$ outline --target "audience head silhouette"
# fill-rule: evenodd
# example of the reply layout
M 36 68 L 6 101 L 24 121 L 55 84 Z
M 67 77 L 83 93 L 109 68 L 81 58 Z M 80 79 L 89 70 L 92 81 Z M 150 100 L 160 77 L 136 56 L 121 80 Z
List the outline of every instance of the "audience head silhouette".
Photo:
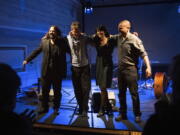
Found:
M 175 104 L 180 104 L 180 54 L 179 54 L 175 56 L 174 56 L 172 60 L 172 63 L 170 69 L 170 77 L 172 81 L 172 90 L 173 88 L 172 95 L 172 103 Z
M 31 135 L 32 133 L 32 123 L 31 119 L 28 118 L 30 117 L 26 117 L 27 111 L 21 114 L 18 114 L 14 112 L 15 107 L 16 103 L 16 97 L 17 91 L 19 88 L 21 84 L 21 82 L 20 78 L 14 69 L 10 66 L 4 63 L 0 63 L 0 92 L 1 90 L 0 99 L 0 120 L 1 120 L 0 124 L 0 128 L 1 132 L 8 135 L 12 134 L 25 135 Z
M 13 70 L 9 65 L 2 63 L 0 63 L 0 88 L 1 92 L 0 97 L 0 110 L 7 111 L 12 111 L 15 107 L 16 101 L 16 97 L 17 91 L 21 83 L 20 77 L 17 75 L 16 71 Z
M 177 55 L 172 58 L 172 62 L 169 69 L 170 69 L 170 78 L 172 82 L 172 89 L 171 98 L 170 102 L 160 99 L 155 105 L 155 110 L 156 112 L 152 115 L 150 117 L 147 121 L 143 131 L 143 135 L 149 135 L 156 134 L 160 135 L 161 134 L 166 135 L 173 134 L 177 134 L 179 130 L 179 128 L 177 124 L 180 120 L 180 112 L 179 108 L 180 102 L 180 54 Z

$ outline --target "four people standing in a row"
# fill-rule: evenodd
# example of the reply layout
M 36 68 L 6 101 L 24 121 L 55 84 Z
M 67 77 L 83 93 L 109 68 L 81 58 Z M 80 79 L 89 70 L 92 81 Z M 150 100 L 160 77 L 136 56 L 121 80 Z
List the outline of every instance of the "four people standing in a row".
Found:
M 110 36 L 107 30 L 104 26 L 101 26 L 96 29 L 96 34 L 92 36 L 88 36 L 80 32 L 80 26 L 79 22 L 73 22 L 71 25 L 71 30 L 67 38 L 62 38 L 54 27 L 51 27 L 48 33 L 49 38 L 46 37 L 42 39 L 42 42 L 39 48 L 30 55 L 22 64 L 26 64 L 36 56 L 42 51 L 44 52 L 43 62 L 42 69 L 42 92 L 43 96 L 42 105 L 43 109 L 41 112 L 48 112 L 48 93 L 50 89 L 50 85 L 53 84 L 54 93 L 55 99 L 54 105 L 55 113 L 58 113 L 57 109 L 60 107 L 61 91 L 60 93 L 62 79 L 65 74 L 66 65 L 65 61 L 66 61 L 65 53 L 69 52 L 71 56 L 72 68 L 72 80 L 76 99 L 79 106 L 79 114 L 87 117 L 88 106 L 89 94 L 91 87 L 91 83 L 90 68 L 87 53 L 87 44 L 93 44 L 96 48 L 97 52 L 96 65 L 96 84 L 100 87 L 101 91 L 101 101 L 100 110 L 97 116 L 99 117 L 105 114 L 105 110 L 112 115 L 112 110 L 108 99 L 107 88 L 111 87 L 113 65 L 112 54 L 114 46 L 118 46 L 119 70 L 118 81 L 119 89 L 120 111 L 120 115 L 115 119 L 118 121 L 123 119 L 127 119 L 126 91 L 128 87 L 132 96 L 133 106 L 133 110 L 136 117 L 135 121 L 140 123 L 140 118 L 141 114 L 140 109 L 140 104 L 138 92 L 138 83 L 137 85 L 138 75 L 137 71 L 138 57 L 141 56 L 146 64 L 146 74 L 148 78 L 151 74 L 151 69 L 149 61 L 148 56 L 144 48 L 141 40 L 136 36 L 130 33 L 130 23 L 127 19 L 119 23 L 118 27 L 120 34 L 112 36 Z M 54 38 L 52 35 L 51 29 L 54 29 L 54 34 L 58 37 Z M 63 66 L 58 67 L 58 63 Z M 54 85 L 59 83 L 59 85 Z M 57 74 L 57 72 L 61 74 Z

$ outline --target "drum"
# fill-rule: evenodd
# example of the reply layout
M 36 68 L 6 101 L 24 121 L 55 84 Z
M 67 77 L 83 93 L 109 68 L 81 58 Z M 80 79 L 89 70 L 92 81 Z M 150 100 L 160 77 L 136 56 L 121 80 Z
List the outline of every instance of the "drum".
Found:
M 168 85 L 168 80 L 166 74 L 162 72 L 157 72 L 155 73 L 154 82 L 154 86 L 153 84 L 154 89 L 154 93 L 156 98 L 159 99 L 161 97 L 163 93 L 165 93 L 166 90 Z

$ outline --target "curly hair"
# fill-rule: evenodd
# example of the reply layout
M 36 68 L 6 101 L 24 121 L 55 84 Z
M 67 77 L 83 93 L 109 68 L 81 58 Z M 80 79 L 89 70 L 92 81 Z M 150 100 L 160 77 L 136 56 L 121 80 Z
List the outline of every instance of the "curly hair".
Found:
M 52 27 L 51 25 L 49 29 L 53 27 L 55 30 L 59 38 L 60 37 L 62 36 L 61 31 L 56 25 L 52 25 Z M 49 33 L 49 31 L 48 31 L 43 38 L 44 40 L 44 38 L 49 39 L 50 38 Z
M 104 32 L 106 37 L 109 37 L 110 36 L 108 31 L 106 27 L 103 25 L 101 25 L 97 27 L 95 31 L 97 34 L 97 31 L 103 31 Z

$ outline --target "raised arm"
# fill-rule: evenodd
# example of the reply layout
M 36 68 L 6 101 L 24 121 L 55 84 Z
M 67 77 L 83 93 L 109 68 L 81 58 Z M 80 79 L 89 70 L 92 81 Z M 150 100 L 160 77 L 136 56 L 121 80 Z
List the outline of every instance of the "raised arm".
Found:
M 27 64 L 39 54 L 41 53 L 42 49 L 42 44 L 40 44 L 40 46 L 36 49 L 23 61 L 23 65 L 26 65 Z

